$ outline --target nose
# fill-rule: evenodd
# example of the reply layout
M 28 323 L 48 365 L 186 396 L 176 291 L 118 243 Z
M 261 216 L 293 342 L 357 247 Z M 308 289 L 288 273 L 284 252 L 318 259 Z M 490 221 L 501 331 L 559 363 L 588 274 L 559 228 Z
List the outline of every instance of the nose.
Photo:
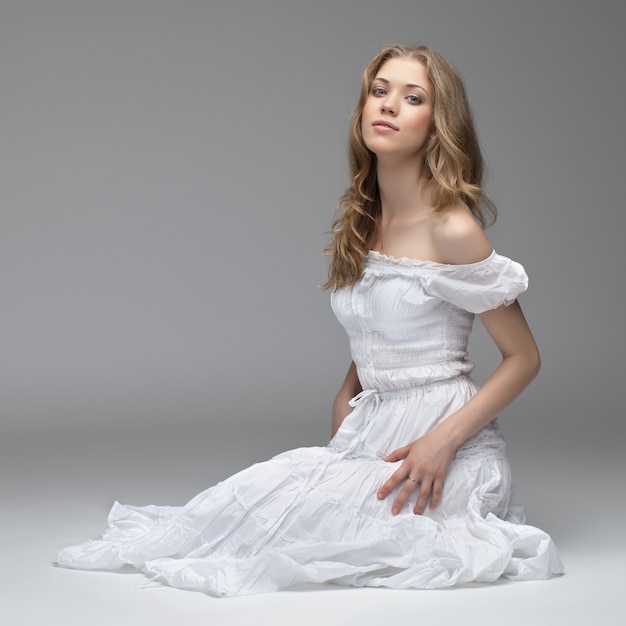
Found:
M 396 106 L 390 98 L 386 98 L 381 104 L 381 111 L 382 113 L 386 113 L 391 115 L 395 115 L 396 113 Z

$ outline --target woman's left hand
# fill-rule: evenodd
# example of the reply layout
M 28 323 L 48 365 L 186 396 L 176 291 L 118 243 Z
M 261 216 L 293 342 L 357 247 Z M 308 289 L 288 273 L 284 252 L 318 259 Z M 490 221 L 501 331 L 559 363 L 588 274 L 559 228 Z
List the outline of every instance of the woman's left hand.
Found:
M 414 510 L 415 514 L 422 515 L 430 500 L 430 509 L 434 509 L 440 503 L 445 478 L 455 453 L 456 448 L 442 437 L 435 429 L 411 443 L 390 453 L 383 459 L 388 462 L 404 461 L 400 466 L 382 486 L 377 493 L 378 499 L 385 499 L 399 484 L 404 483 L 392 507 L 392 514 L 397 515 L 415 489 L 419 489 L 419 495 Z

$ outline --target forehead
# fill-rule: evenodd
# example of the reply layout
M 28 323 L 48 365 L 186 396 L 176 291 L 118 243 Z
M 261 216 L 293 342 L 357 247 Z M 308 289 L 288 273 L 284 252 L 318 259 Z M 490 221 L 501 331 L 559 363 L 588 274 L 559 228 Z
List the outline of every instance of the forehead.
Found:
M 404 84 L 411 84 L 423 86 L 427 88 L 430 84 L 425 66 L 420 62 L 414 59 L 398 57 L 390 59 L 383 63 L 376 74 L 375 78 L 383 78 L 390 82 L 396 82 Z

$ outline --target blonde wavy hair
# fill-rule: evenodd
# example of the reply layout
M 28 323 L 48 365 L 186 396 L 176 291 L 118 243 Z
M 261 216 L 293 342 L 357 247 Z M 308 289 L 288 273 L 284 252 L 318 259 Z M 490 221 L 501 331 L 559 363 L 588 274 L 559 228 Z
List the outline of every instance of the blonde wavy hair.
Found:
M 424 66 L 432 86 L 433 110 L 433 130 L 427 142 L 421 174 L 428 183 L 433 208 L 440 213 L 460 199 L 465 202 L 483 228 L 495 221 L 497 213 L 495 206 L 483 192 L 483 160 L 464 85 L 454 64 L 427 46 L 411 47 L 395 45 L 383 49 L 366 67 L 363 74 L 360 97 L 351 121 L 349 136 L 348 153 L 351 176 L 351 184 L 339 200 L 337 211 L 338 215 L 332 225 L 330 242 L 325 251 L 330 258 L 328 281 L 321 287 L 335 289 L 354 284 L 361 275 L 366 254 L 375 243 L 377 223 L 381 208 L 376 171 L 376 155 L 366 147 L 362 134 L 362 113 L 373 82 L 383 64 L 390 59 L 399 57 L 416 60 Z

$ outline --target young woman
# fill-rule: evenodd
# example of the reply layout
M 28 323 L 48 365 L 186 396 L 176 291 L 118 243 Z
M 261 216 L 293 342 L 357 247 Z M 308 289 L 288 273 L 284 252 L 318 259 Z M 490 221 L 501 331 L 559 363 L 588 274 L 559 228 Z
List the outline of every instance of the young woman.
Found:
M 195 497 L 183 507 L 113 505 L 104 538 L 58 551 L 59 565 L 88 569 L 114 569 L 129 564 L 170 585 L 223 596 L 273 591 L 311 582 L 403 588 L 434 588 L 469 582 L 489 582 L 503 576 L 513 579 L 545 579 L 563 570 L 550 536 L 524 522 L 522 509 L 511 500 L 511 475 L 496 417 L 531 381 L 539 369 L 538 350 L 516 299 L 528 283 L 522 266 L 494 252 L 482 230 L 496 211 L 482 191 L 482 161 L 463 84 L 451 63 L 429 48 L 394 46 L 381 50 L 364 71 L 361 96 L 352 121 L 350 144 L 352 182 L 340 203 L 342 210 L 332 229 L 328 288 L 332 289 L 332 307 L 349 336 L 352 362 L 333 406 L 333 436 L 328 446 L 291 450 L 243 471 Z M 466 349 L 474 314 L 478 314 L 502 354 L 502 363 L 480 390 L 472 383 Z

